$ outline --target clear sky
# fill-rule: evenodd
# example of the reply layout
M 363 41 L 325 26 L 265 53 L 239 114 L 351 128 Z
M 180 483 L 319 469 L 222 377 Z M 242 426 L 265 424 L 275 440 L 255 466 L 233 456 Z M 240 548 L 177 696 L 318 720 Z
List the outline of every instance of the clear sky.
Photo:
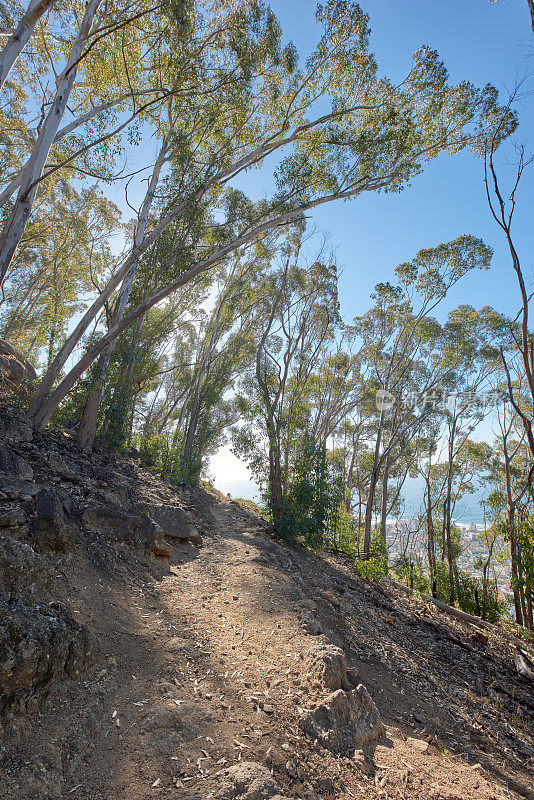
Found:
M 317 225 L 328 232 L 341 270 L 340 295 L 342 310 L 347 321 L 369 308 L 369 296 L 376 282 L 392 280 L 395 265 L 411 258 L 419 249 L 450 240 L 463 233 L 470 233 L 484 239 L 496 251 L 490 272 L 475 271 L 455 287 L 447 301 L 446 310 L 466 302 L 478 307 L 490 305 L 505 313 L 516 313 L 518 297 L 508 254 L 502 235 L 490 216 L 485 199 L 482 162 L 470 154 L 438 158 L 402 193 L 389 195 L 367 194 L 349 202 L 332 204 L 315 211 L 313 218 Z M 490 83 L 501 90 L 503 103 L 518 80 L 522 80 L 525 96 L 517 107 L 521 122 L 513 141 L 525 144 L 528 152 L 534 152 L 534 97 L 527 94 L 534 89 L 534 39 L 526 0 L 402 0 L 361 0 L 360 5 L 369 14 L 372 32 L 371 50 L 375 53 L 381 73 L 397 81 L 401 81 L 410 69 L 412 55 L 423 43 L 436 49 L 447 66 L 452 81 L 469 80 L 480 86 Z M 286 38 L 292 40 L 303 57 L 311 50 L 318 37 L 313 0 L 271 0 L 270 5 L 280 21 Z M 526 278 L 534 286 L 534 262 L 532 210 L 534 206 L 534 163 L 523 178 L 516 215 L 515 234 Z M 241 465 L 226 450 L 213 459 L 211 470 L 220 481 L 242 480 L 246 475 Z M 516 154 L 511 141 L 502 147 L 497 160 L 505 174 Z M 253 173 L 246 182 L 256 195 L 258 173 Z

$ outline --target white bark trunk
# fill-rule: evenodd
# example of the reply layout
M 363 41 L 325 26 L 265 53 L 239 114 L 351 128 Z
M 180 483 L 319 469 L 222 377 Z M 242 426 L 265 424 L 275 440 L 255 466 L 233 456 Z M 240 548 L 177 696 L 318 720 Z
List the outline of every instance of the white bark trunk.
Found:
M 28 7 L 2 49 L 0 53 L 0 89 L 1 89 L 11 69 L 34 32 L 36 24 L 51 6 L 55 4 L 56 0 L 31 0 Z
M 37 187 L 37 182 L 40 177 L 63 116 L 76 77 L 78 64 L 83 52 L 83 47 L 90 32 L 93 18 L 102 0 L 88 0 L 80 27 L 70 52 L 68 61 L 64 71 L 57 81 L 57 91 L 53 102 L 43 123 L 31 155 L 25 166 L 18 194 L 13 208 L 0 237 L 0 287 L 3 282 L 11 261 L 25 230 L 32 209 Z
M 81 447 L 92 447 L 94 442 L 98 413 L 104 390 L 106 377 L 110 362 L 118 340 L 118 336 L 109 343 L 100 356 L 97 368 L 98 375 L 96 383 L 89 393 L 82 417 L 78 426 L 77 439 Z M 139 249 L 145 237 L 146 228 L 158 183 L 168 150 L 168 136 L 163 143 L 153 170 L 148 189 L 139 213 L 138 220 L 134 236 L 134 250 Z M 136 258 L 124 280 L 114 310 L 110 327 L 116 325 L 122 318 L 131 292 L 138 263 Z

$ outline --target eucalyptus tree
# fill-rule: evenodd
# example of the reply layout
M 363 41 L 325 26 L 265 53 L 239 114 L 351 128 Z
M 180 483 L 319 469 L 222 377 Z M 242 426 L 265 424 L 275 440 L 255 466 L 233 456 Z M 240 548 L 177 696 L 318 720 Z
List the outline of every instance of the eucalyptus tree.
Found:
M 497 435 L 488 469 L 488 483 L 493 489 L 488 498 L 488 507 L 491 512 L 493 526 L 510 544 L 510 570 L 516 620 L 518 624 L 523 624 L 528 618 L 521 565 L 522 560 L 521 545 L 518 535 L 521 512 L 531 504 L 531 494 L 530 487 L 534 470 L 534 464 L 523 423 L 511 403 L 499 402 L 494 413 L 494 429 Z M 526 379 L 522 370 L 521 358 L 518 353 L 514 359 L 509 359 L 507 363 L 508 373 L 516 400 L 524 409 L 529 405 L 529 393 Z M 493 377 L 493 391 L 505 401 L 508 393 L 508 380 L 503 369 Z
M 275 523 L 280 523 L 284 516 L 292 464 L 306 434 L 310 433 L 312 413 L 310 402 L 318 365 L 324 353 L 333 345 L 336 329 L 340 323 L 337 294 L 337 278 L 335 266 L 316 261 L 305 267 L 300 251 L 302 240 L 298 232 L 287 243 L 283 251 L 284 265 L 266 279 L 270 289 L 263 296 L 263 314 L 254 365 L 241 383 L 240 409 L 247 424 L 238 427 L 234 432 L 234 447 L 249 463 L 260 482 L 267 485 L 269 506 Z
M 119 209 L 95 188 L 77 190 L 69 184 L 57 181 L 39 200 L 33 219 L 27 230 L 12 266 L 9 294 L 0 306 L 0 331 L 2 336 L 18 346 L 31 358 L 36 359 L 43 348 L 45 352 L 45 365 L 50 363 L 66 338 L 69 324 L 73 316 L 82 311 L 88 299 L 113 267 L 110 237 L 121 229 Z
M 183 482 L 198 483 L 202 462 L 210 443 L 207 431 L 213 436 L 217 430 L 207 421 L 215 416 L 217 407 L 227 407 L 226 426 L 234 419 L 230 413 L 233 403 L 224 400 L 225 395 L 233 390 L 235 380 L 254 358 L 257 341 L 256 321 L 258 301 L 257 292 L 250 278 L 251 260 L 237 258 L 228 271 L 219 276 L 216 299 L 213 309 L 204 319 L 198 330 L 198 342 L 190 387 L 183 404 L 183 446 L 179 470 Z M 196 467 L 191 467 L 194 448 L 196 452 Z M 198 435 L 202 428 L 204 435 Z
M 3 284 L 7 270 L 22 238 L 31 213 L 37 191 L 37 183 L 40 179 L 49 153 L 65 112 L 76 78 L 79 64 L 89 43 L 94 20 L 101 0 L 87 0 L 81 21 L 74 34 L 64 68 L 57 74 L 55 94 L 46 114 L 40 126 L 34 148 L 23 169 L 18 188 L 18 194 L 13 204 L 6 222 L 0 235 L 0 285 Z
M 380 284 L 376 287 L 373 308 L 355 322 L 355 332 L 362 339 L 366 378 L 377 400 L 373 455 L 366 505 L 363 549 L 365 558 L 369 556 L 376 493 L 381 473 L 383 495 L 381 529 L 384 536 L 388 476 L 393 460 L 403 452 L 431 413 L 435 394 L 450 372 L 442 360 L 443 334 L 440 324 L 429 315 L 445 297 L 449 289 L 468 271 L 475 268 L 488 268 L 492 251 L 479 239 L 464 235 L 451 242 L 420 251 L 411 262 L 404 263 L 395 268 L 399 285 Z
M 318 363 L 315 373 L 311 376 L 309 394 L 312 416 L 310 434 L 317 443 L 326 444 L 331 437 L 338 434 L 340 428 L 348 418 L 355 416 L 364 396 L 364 388 L 361 372 L 361 361 L 358 343 L 354 341 L 353 331 L 348 327 L 342 326 L 336 346 L 327 348 Z M 357 429 L 353 428 L 350 434 L 354 437 Z
M 499 367 L 500 361 L 499 345 L 502 340 L 503 317 L 488 306 L 477 312 L 472 306 L 463 305 L 451 312 L 444 327 L 444 336 L 441 360 L 441 368 L 451 373 L 454 390 L 448 394 L 443 405 L 444 423 L 443 434 L 446 445 L 446 453 L 444 461 L 446 472 L 446 482 L 443 506 L 443 547 L 448 563 L 450 602 L 455 601 L 455 559 L 452 532 L 452 517 L 454 505 L 453 484 L 458 462 L 464 455 L 464 447 L 470 447 L 470 438 L 477 425 L 491 410 L 492 406 L 487 401 L 491 386 L 490 379 Z
M 285 225 L 325 202 L 353 197 L 367 191 L 401 190 L 426 162 L 445 150 L 453 153 L 465 147 L 480 148 L 485 137 L 498 126 L 501 138 L 515 127 L 514 115 L 498 107 L 496 91 L 488 87 L 480 91 L 464 81 L 455 87 L 448 84 L 446 71 L 434 52 L 425 47 L 416 53 L 414 66 L 401 86 L 394 86 L 378 76 L 374 60 L 368 50 L 369 22 L 357 4 L 331 0 L 317 11 L 323 31 L 318 46 L 300 69 L 293 49 L 281 48 L 279 29 L 271 14 L 256 15 L 253 26 L 247 17 L 239 29 L 239 47 L 230 34 L 227 50 L 243 55 L 236 65 L 235 94 L 232 98 L 228 82 L 218 91 L 210 83 L 208 70 L 202 104 L 193 102 L 180 131 L 185 146 L 176 177 L 180 191 L 167 203 L 158 220 L 139 248 L 133 249 L 75 328 L 36 392 L 30 411 L 35 427 L 42 428 L 70 389 L 110 342 L 150 308 L 230 254 L 268 232 L 275 236 Z M 69 371 L 54 390 L 53 386 L 83 333 L 129 272 L 133 262 L 150 249 L 171 222 L 178 228 L 175 252 L 157 288 L 111 328 Z M 272 196 L 253 204 L 243 204 L 227 216 L 226 190 L 242 172 L 261 165 L 269 155 L 280 159 L 276 172 L 277 187 Z M 212 209 L 212 219 L 223 220 L 200 235 L 191 235 L 191 217 L 206 211 Z
M 81 447 L 92 447 L 95 435 L 98 413 L 104 390 L 107 372 L 113 353 L 119 338 L 115 337 L 100 354 L 96 364 L 97 381 L 93 385 L 88 395 L 82 416 L 77 429 L 77 440 Z M 165 136 L 149 179 L 146 193 L 137 215 L 133 237 L 132 249 L 138 249 L 144 238 L 162 170 L 165 164 L 168 153 L 170 136 Z M 125 275 L 114 302 L 113 310 L 109 317 L 108 328 L 112 327 L 123 317 L 134 282 L 138 263 L 135 259 L 131 265 L 129 272 Z
M 154 392 L 146 413 L 139 411 L 143 419 L 139 436 L 144 449 L 153 447 L 153 442 L 161 442 L 165 448 L 164 472 L 182 483 L 197 483 L 206 457 L 224 439 L 224 430 L 236 420 L 232 395 L 235 379 L 253 360 L 257 338 L 255 321 L 258 296 L 254 281 L 250 280 L 250 255 L 247 259 L 237 258 L 225 268 L 219 269 L 202 302 L 194 311 L 186 309 L 175 330 L 169 332 L 169 340 L 172 344 L 172 352 L 166 359 L 162 373 L 164 377 Z M 264 256 L 259 247 L 257 271 L 260 275 Z
M 101 0 L 87 0 L 85 7 L 74 1 L 58 5 L 41 28 L 27 57 L 32 68 L 36 59 L 43 74 L 37 85 L 22 71 L 22 91 L 29 90 L 32 105 L 44 109 L 34 137 L 20 144 L 30 144 L 24 164 L 4 178 L 4 186 L 0 194 L 0 205 L 10 202 L 9 213 L 0 236 L 0 284 L 2 283 L 29 220 L 37 192 L 43 182 L 58 174 L 90 175 L 107 181 L 118 179 L 125 166 L 116 169 L 126 150 L 140 144 L 140 138 L 148 134 L 147 126 L 157 130 L 159 112 L 173 102 L 190 107 L 193 97 L 212 93 L 223 85 L 236 83 L 235 66 L 244 55 L 234 48 L 234 63 L 224 63 L 223 51 L 232 52 L 228 34 L 230 27 L 253 25 L 254 14 L 243 14 L 230 2 L 181 0 L 170 5 L 154 5 L 143 0 L 113 0 L 104 4 Z M 213 84 L 207 88 L 207 70 Z M 209 47 L 210 57 L 204 52 Z
M 529 162 L 525 160 L 523 147 L 519 147 L 519 155 L 515 178 L 510 191 L 504 194 L 494 162 L 495 145 L 491 142 L 485 155 L 485 182 L 487 199 L 491 214 L 503 234 L 509 251 L 511 264 L 519 291 L 520 307 L 517 316 L 508 322 L 509 341 L 501 345 L 501 358 L 507 382 L 509 398 L 516 414 L 521 420 L 530 450 L 534 458 L 534 340 L 529 326 L 530 302 L 531 298 L 524 275 L 520 254 L 514 238 L 513 226 L 517 203 L 517 194 L 522 177 Z M 518 352 L 520 356 L 524 381 L 520 378 L 520 384 L 524 390 L 528 386 L 529 400 L 527 404 L 516 395 L 512 374 L 513 370 L 508 366 Z M 530 479 L 534 476 L 531 472 Z
M 445 476 L 440 471 L 435 459 L 438 454 L 439 441 L 441 422 L 440 415 L 433 415 L 426 427 L 423 435 L 418 438 L 414 462 L 415 472 L 424 479 L 423 505 L 424 526 L 426 530 L 427 555 L 430 585 L 433 597 L 437 597 L 436 524 L 436 517 L 442 507 L 445 484 Z
M 57 0 L 30 0 L 29 5 L 13 27 L 4 29 L 5 41 L 0 52 L 0 89 L 1 89 L 10 71 L 33 34 L 37 24 L 46 12 L 55 4 Z

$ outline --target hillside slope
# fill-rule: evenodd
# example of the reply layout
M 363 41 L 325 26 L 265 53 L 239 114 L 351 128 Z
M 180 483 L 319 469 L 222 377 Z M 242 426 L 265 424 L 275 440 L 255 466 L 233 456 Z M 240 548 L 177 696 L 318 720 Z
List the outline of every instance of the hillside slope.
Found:
M 1 414 L 3 442 L 0 454 L 3 595 L 0 619 L 0 670 L 3 711 L 0 762 L 1 797 L 6 800 L 149 800 L 308 798 L 387 798 L 452 800 L 533 797 L 534 737 L 532 684 L 515 674 L 513 649 L 499 636 L 484 637 L 390 588 L 360 581 L 345 561 L 274 541 L 266 534 L 264 522 L 228 500 L 200 490 L 184 491 L 164 483 L 134 462 L 82 455 L 66 434 L 33 435 L 21 415 Z M 308 736 L 302 728 L 307 711 L 329 703 L 336 685 L 343 702 L 360 682 L 367 687 L 385 727 L 360 748 L 333 746 L 332 739 Z M 163 536 L 166 509 L 172 509 L 191 527 L 182 538 Z M 329 653 L 328 673 L 317 672 L 318 654 Z M 43 667 L 43 647 L 55 655 Z M 151 510 L 161 524 L 146 526 Z M 56 497 L 62 506 L 42 509 Z

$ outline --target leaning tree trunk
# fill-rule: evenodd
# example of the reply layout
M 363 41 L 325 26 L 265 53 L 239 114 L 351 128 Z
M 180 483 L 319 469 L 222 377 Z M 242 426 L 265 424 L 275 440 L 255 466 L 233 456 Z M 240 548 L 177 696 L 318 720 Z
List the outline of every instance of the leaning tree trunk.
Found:
M 89 393 L 81 420 L 77 430 L 77 441 L 82 448 L 92 448 L 96 431 L 99 410 L 103 395 L 110 362 L 117 345 L 119 337 L 115 337 L 108 345 L 99 356 L 95 372 L 95 381 Z M 139 213 L 139 218 L 134 237 L 134 250 L 138 249 L 144 240 L 146 228 L 156 189 L 167 152 L 169 140 L 166 136 L 158 155 L 144 200 Z M 120 290 L 110 324 L 110 328 L 119 322 L 123 317 L 132 288 L 138 263 L 137 258 L 131 266 L 129 271 L 124 280 Z
M 19 191 L 10 215 L 0 236 L 0 286 L 3 284 L 12 259 L 24 233 L 32 210 L 38 183 L 63 116 L 76 78 L 78 65 L 83 54 L 84 45 L 90 32 L 93 19 L 102 0 L 88 0 L 80 27 L 71 49 L 64 72 L 58 77 L 56 94 L 48 113 L 40 129 L 38 137 L 31 154 L 23 169 Z
M 38 22 L 48 9 L 52 7 L 57 0 L 31 0 L 28 7 L 24 13 L 2 49 L 0 53 L 0 90 L 3 85 L 10 71 L 32 35 Z
M 88 395 L 82 416 L 77 429 L 77 440 L 80 447 L 92 449 L 94 442 L 98 418 L 98 414 L 104 391 L 108 369 L 118 341 L 117 337 L 103 350 L 96 363 L 94 380 Z M 130 293 L 135 273 L 135 265 L 123 284 L 112 319 L 111 326 L 121 320 Z

